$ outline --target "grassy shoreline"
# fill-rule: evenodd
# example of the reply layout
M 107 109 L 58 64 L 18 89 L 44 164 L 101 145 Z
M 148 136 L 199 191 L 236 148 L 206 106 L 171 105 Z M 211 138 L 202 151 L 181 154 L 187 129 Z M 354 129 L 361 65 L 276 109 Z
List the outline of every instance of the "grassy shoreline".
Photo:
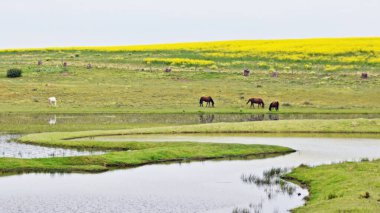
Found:
M 126 129 L 116 130 L 98 130 L 75 132 L 57 132 L 30 134 L 20 138 L 19 141 L 25 143 L 32 143 L 44 145 L 70 146 L 74 148 L 83 148 L 91 145 L 94 141 L 81 142 L 81 147 L 75 145 L 79 143 L 78 141 L 69 141 L 66 139 L 71 139 L 85 137 L 91 137 L 109 135 L 148 134 L 172 134 L 195 133 L 281 133 L 347 133 L 380 134 L 380 119 L 337 119 L 335 120 L 288 120 L 272 121 L 250 122 L 226 123 L 218 123 L 176 126 L 172 126 L 145 128 Z M 108 145 L 111 149 L 115 145 Z
M 222 159 L 243 158 L 265 158 L 271 156 L 275 156 L 293 152 L 295 151 L 286 147 L 266 145 L 223 144 L 186 142 L 184 143 L 166 143 L 124 142 L 122 150 L 119 148 L 105 154 L 99 155 L 72 157 L 42 158 L 32 159 L 0 158 L 0 175 L 9 175 L 17 173 L 34 172 L 100 172 L 107 171 L 112 169 L 134 167 L 148 164 L 152 164 L 168 162 L 195 161 L 204 160 Z M 104 146 L 101 146 L 102 142 L 97 143 L 99 149 L 110 150 Z
M 295 212 L 380 212 L 380 203 L 380 179 L 379 175 L 380 169 L 380 160 L 374 160 L 376 161 L 362 162 L 348 162 L 336 164 L 313 167 L 302 166 L 294 169 L 291 173 L 287 174 L 285 178 L 309 189 L 310 195 L 309 199 L 305 206 L 300 207 L 293 210 Z M 368 197 L 366 194 L 368 191 Z
M 78 171 L 107 170 L 107 165 L 113 167 L 124 167 L 164 161 L 169 160 L 190 159 L 202 159 L 245 156 L 258 154 L 279 153 L 285 153 L 294 151 L 288 148 L 272 146 L 232 144 L 195 143 L 191 142 L 172 142 L 168 143 L 162 142 L 105 142 L 93 140 L 76 141 L 68 139 L 109 135 L 148 134 L 210 133 L 261 133 L 265 132 L 280 133 L 318 133 L 322 132 L 327 133 L 368 133 L 376 135 L 380 133 L 380 119 L 348 119 L 344 120 L 313 120 L 271 121 L 236 123 L 222 123 L 160 127 L 130 129 L 114 130 L 99 130 L 75 132 L 58 132 L 31 134 L 18 138 L 19 142 L 38 145 L 68 148 L 110 150 L 114 150 L 104 155 L 98 156 L 74 157 L 65 158 L 24 160 L 20 159 L 0 159 L 0 170 L 4 172 L 31 171 L 38 171 L 46 169 L 48 171 Z

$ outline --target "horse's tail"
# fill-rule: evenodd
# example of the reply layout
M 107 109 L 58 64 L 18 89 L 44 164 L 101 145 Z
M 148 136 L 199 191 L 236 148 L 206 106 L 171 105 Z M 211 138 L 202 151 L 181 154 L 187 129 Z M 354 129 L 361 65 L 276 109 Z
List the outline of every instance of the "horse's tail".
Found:
M 199 104 L 202 104 L 203 101 L 201 100 L 204 98 L 201 97 L 199 101 Z
M 262 108 L 266 107 L 265 106 L 264 102 L 262 100 Z

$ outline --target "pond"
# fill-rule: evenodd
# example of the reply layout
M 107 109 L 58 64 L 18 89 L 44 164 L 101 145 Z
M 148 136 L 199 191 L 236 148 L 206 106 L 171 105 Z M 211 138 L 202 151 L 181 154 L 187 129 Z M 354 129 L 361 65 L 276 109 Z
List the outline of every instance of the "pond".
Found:
M 79 156 L 92 155 L 96 155 L 106 153 L 99 151 L 84 151 L 69 149 L 57 148 L 53 148 L 33 145 L 17 143 L 11 140 L 20 136 L 16 135 L 0 135 L 0 157 L 21 158 L 39 158 L 58 157 Z
M 177 136 L 163 135 L 138 136 L 141 140 L 150 141 L 183 141 L 258 144 L 269 144 L 287 146 L 297 150 L 295 153 L 264 159 L 211 161 L 149 165 L 128 169 L 123 169 L 97 174 L 25 174 L 0 178 L 0 187 L 3 191 L 0 195 L 0 205 L 9 212 L 43 212 L 47 210 L 51 212 L 241 212 L 245 211 L 256 212 L 283 212 L 304 204 L 303 198 L 308 195 L 308 191 L 290 183 L 284 183 L 274 177 L 267 181 L 263 181 L 273 168 L 291 168 L 301 164 L 316 165 L 349 160 L 350 161 L 366 158 L 371 159 L 380 157 L 380 140 L 343 138 L 339 139 L 327 138 L 277 138 L 234 135 L 211 136 L 203 135 L 181 135 Z M 112 142 L 115 137 L 102 137 L 97 139 Z M 123 137 L 123 140 L 135 140 L 134 136 Z

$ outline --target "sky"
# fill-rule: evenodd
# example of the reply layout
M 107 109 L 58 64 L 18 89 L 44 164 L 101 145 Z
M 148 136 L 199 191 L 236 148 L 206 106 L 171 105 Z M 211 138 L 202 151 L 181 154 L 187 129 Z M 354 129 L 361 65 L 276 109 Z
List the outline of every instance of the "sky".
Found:
M 97 46 L 163 43 L 224 40 L 257 39 L 307 38 L 324 37 L 349 37 L 380 36 L 380 0 L 32 0 L 0 0 L 0 48 L 39 47 L 66 46 Z

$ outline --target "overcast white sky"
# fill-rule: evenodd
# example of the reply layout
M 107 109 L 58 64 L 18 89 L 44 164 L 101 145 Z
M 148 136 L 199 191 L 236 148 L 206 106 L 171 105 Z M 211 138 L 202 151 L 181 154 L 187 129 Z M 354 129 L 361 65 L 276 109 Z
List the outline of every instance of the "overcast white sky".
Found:
M 0 48 L 23 47 L 69 46 L 100 45 L 119 45 L 161 43 L 189 41 L 197 41 L 249 39 L 294 38 L 318 37 L 376 36 L 380 36 L 380 0 L 0 0 Z

